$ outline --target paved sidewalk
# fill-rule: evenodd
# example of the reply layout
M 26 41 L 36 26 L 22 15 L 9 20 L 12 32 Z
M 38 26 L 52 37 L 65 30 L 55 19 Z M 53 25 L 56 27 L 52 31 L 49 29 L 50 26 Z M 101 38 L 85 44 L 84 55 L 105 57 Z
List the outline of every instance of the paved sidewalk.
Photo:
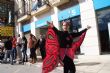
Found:
M 101 55 L 99 56 L 79 56 L 77 61 L 76 64 L 77 73 L 110 73 L 110 55 Z
M 75 59 L 76 71 L 77 69 L 76 73 L 110 73 L 110 55 L 106 55 L 92 56 L 87 56 L 82 55 L 78 56 L 78 59 Z M 51 72 L 49 73 L 63 73 L 63 68 L 60 66 L 58 67 L 54 70 Z M 39 70 L 41 71 L 42 67 L 42 62 L 39 62 L 33 65 L 35 66 L 41 69 Z M 38 72 L 40 73 L 42 73 L 40 72 Z

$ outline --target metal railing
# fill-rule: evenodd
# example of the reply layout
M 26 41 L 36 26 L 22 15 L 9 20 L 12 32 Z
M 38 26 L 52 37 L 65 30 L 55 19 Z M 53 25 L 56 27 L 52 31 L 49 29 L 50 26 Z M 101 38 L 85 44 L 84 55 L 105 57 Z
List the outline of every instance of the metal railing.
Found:
M 22 13 L 19 11 L 18 10 L 17 17 L 18 18 L 20 18 L 24 16 L 25 15 L 30 15 L 30 11 L 22 11 Z
M 20 18 L 24 16 L 25 15 L 30 15 L 31 10 L 30 9 L 30 5 L 28 4 L 26 4 L 24 5 L 16 11 L 17 18 Z
M 43 0 L 38 0 L 38 2 L 32 4 L 31 11 L 37 10 L 41 7 L 47 4 L 48 5 L 49 4 L 48 0 L 45 0 L 41 1 Z
M 17 18 L 20 18 L 24 16 L 25 15 L 30 15 L 31 13 L 31 11 L 37 10 L 41 7 L 47 4 L 47 6 L 49 2 L 47 1 L 49 0 L 38 0 L 38 2 L 36 1 L 38 3 L 32 3 L 32 5 L 23 3 L 26 5 L 24 5 L 16 11 L 16 14 Z

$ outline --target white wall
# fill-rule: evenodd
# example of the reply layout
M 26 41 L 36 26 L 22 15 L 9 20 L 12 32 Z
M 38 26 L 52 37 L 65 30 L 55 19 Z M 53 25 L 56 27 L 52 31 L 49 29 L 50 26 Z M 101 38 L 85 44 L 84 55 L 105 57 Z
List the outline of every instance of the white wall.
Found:
M 17 29 L 17 34 L 21 34 L 20 35 L 21 38 L 23 35 L 22 28 L 22 24 L 20 23 L 18 23 L 16 27 Z M 18 36 L 19 35 L 17 35 L 17 36 Z
M 52 11 L 51 9 L 51 15 L 52 13 L 51 17 L 52 21 L 53 21 L 54 25 L 57 29 L 59 29 L 59 25 L 58 18 L 58 11 L 59 11 L 57 7 L 53 7 Z
M 31 24 L 31 32 L 35 37 L 36 35 L 35 24 L 35 22 L 34 22 L 29 23 Z
M 81 24 L 83 28 L 81 29 L 85 29 L 84 28 L 88 26 L 86 25 L 90 25 L 92 28 L 89 30 L 88 30 L 84 41 L 81 47 L 81 53 L 84 53 L 86 55 L 99 55 L 100 53 L 98 37 L 97 24 L 96 20 L 95 13 L 92 0 L 79 0 L 80 9 L 81 17 Z

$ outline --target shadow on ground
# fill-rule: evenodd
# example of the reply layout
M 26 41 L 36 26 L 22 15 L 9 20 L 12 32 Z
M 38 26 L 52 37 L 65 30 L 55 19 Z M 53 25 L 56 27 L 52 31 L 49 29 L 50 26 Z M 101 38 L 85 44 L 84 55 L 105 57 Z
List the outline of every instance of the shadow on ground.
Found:
M 92 66 L 102 64 L 99 62 L 85 62 L 87 63 L 81 63 L 75 65 L 77 66 Z

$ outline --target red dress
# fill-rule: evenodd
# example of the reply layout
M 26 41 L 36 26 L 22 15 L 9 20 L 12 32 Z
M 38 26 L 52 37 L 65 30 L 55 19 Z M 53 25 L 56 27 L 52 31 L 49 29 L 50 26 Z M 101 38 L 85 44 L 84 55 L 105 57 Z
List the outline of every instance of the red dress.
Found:
M 57 34 L 55 34 L 54 30 L 50 27 L 49 26 L 46 38 L 46 56 L 43 62 L 42 73 L 49 73 L 50 72 L 58 66 L 58 63 L 62 63 L 63 65 L 62 60 L 63 60 L 65 55 L 69 56 L 71 59 L 74 59 L 74 55 L 77 48 L 80 46 L 84 39 L 86 32 L 85 32 L 81 35 L 77 41 L 72 44 L 72 48 L 67 49 L 61 48 L 60 49 L 59 44 Z

